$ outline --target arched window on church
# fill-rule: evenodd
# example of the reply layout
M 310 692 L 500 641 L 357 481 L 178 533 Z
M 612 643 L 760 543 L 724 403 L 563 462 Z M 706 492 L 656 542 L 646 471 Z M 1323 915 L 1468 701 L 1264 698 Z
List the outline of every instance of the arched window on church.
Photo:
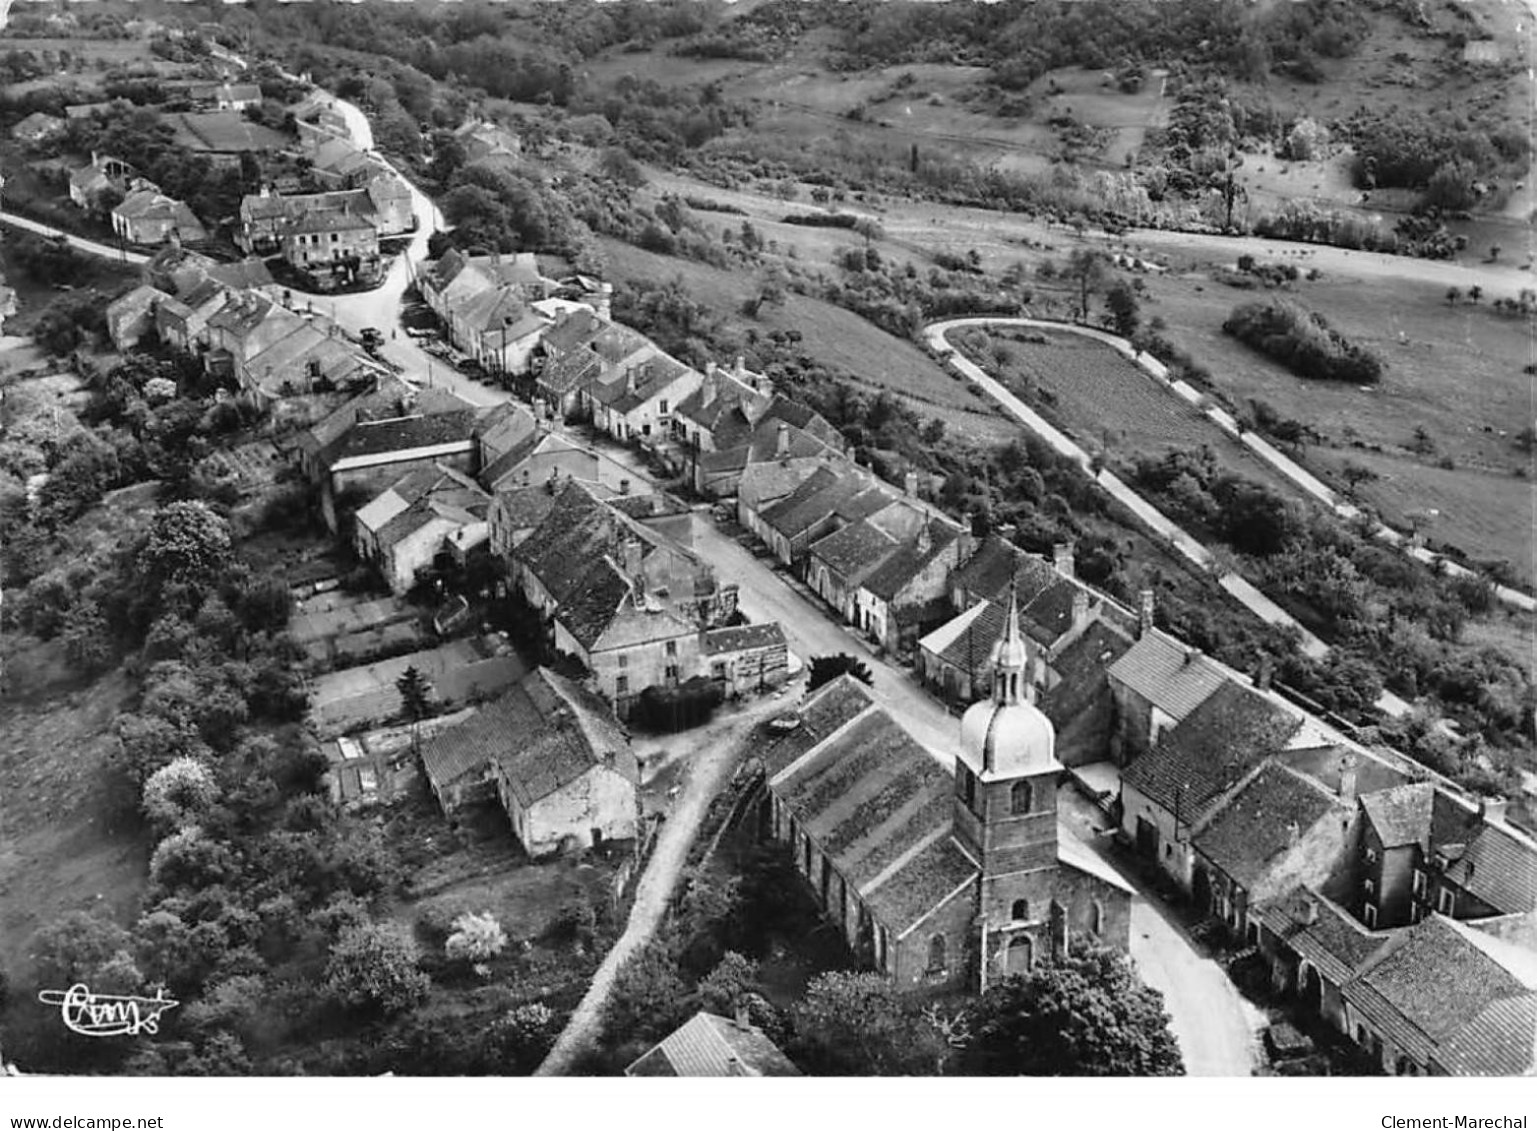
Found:
M 1018 899 L 1013 902 L 1011 909 L 1011 919 L 1016 922 L 1023 922 L 1028 921 L 1029 915 L 1029 905 L 1027 900 L 1023 899 Z
M 1102 935 L 1104 922 L 1104 905 L 1098 900 L 1094 900 L 1091 906 L 1090 917 L 1090 930 L 1097 936 Z
M 930 975 L 943 975 L 947 969 L 946 941 L 943 935 L 933 935 L 929 941 L 927 972 Z
M 1015 936 L 1010 940 L 1008 950 L 1007 967 L 1010 972 L 1024 972 L 1033 968 L 1033 954 L 1034 944 L 1030 936 L 1021 934 Z
M 1028 782 L 1020 781 L 1011 788 L 1011 812 L 1016 815 L 1030 813 L 1032 804 L 1032 788 Z

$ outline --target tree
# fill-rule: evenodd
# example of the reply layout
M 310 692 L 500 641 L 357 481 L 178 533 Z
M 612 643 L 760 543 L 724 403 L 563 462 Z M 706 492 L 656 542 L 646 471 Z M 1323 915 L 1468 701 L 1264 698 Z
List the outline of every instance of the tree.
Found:
M 1093 248 L 1079 248 L 1070 253 L 1063 273 L 1078 289 L 1080 321 L 1087 321 L 1091 296 L 1097 293 L 1106 278 L 1105 260 L 1103 254 Z
M 803 998 L 792 1007 L 791 1017 L 794 1035 L 791 1054 L 813 1074 L 839 1076 L 932 1075 L 945 1056 L 945 1038 L 910 999 L 903 995 L 887 978 L 875 973 L 829 972 L 812 980 Z
M 374 1011 L 388 1015 L 403 1012 L 426 998 L 429 986 L 428 978 L 417 969 L 418 953 L 414 942 L 397 926 L 371 923 L 345 928 L 331 948 L 325 972 L 325 984 L 341 1003 L 354 1009 Z
M 119 957 L 128 958 L 132 949 L 129 933 L 117 924 L 81 911 L 71 911 L 53 921 L 34 935 L 30 947 L 39 983 L 45 988 L 64 989 L 76 983 L 83 983 L 96 988 L 97 976 L 110 966 L 120 967 Z M 102 985 L 101 992 L 111 992 Z
M 418 721 L 426 717 L 430 712 L 430 687 L 427 680 L 413 664 L 407 668 L 395 682 L 402 701 L 402 711 L 407 718 L 413 721 Z
M 1474 284 L 1469 287 L 1467 292 L 1469 300 L 1475 304 L 1479 303 L 1483 294 L 1483 290 L 1480 284 Z
M 1115 332 L 1123 337 L 1130 338 L 1135 334 L 1139 324 L 1139 304 L 1135 292 L 1124 280 L 1118 280 L 1109 290 L 1105 299 L 1105 305 L 1112 318 Z
M 1453 286 L 1448 288 L 1445 297 L 1449 305 L 1455 305 L 1462 299 L 1462 293 L 1459 287 Z
M 991 986 L 973 1009 L 970 1019 L 972 1038 L 962 1057 L 965 1072 L 978 1075 L 1171 1076 L 1185 1073 L 1177 1041 L 1170 1032 L 1161 994 L 1139 982 L 1128 959 L 1106 948 L 1087 948 Z
M 445 953 L 450 960 L 483 963 L 500 955 L 509 944 L 505 930 L 490 910 L 478 914 L 470 913 L 462 914 L 453 921 L 453 931 L 446 940 Z
M 95 674 L 106 666 L 112 655 L 111 639 L 106 618 L 97 602 L 86 597 L 73 606 L 65 616 L 60 634 L 70 663 L 87 674 Z
M 156 512 L 151 521 L 150 532 L 140 556 L 140 562 L 150 576 L 159 583 L 176 582 L 203 589 L 211 588 L 223 578 L 231 560 L 232 544 L 229 523 L 200 501 L 184 500 L 169 504 Z
M 846 653 L 813 657 L 810 662 L 807 692 L 811 692 L 844 674 L 851 675 L 867 685 L 873 685 L 873 674 L 868 665 L 856 657 Z
M 1354 492 L 1364 483 L 1372 481 L 1378 478 L 1378 474 L 1368 468 L 1347 460 L 1342 467 L 1341 473 L 1347 484 L 1349 491 Z
M 165 827 L 179 829 L 198 823 L 209 812 L 218 797 L 218 788 L 206 763 L 199 758 L 184 756 L 175 759 L 154 772 L 145 782 L 143 794 L 143 808 L 150 819 Z
M 688 1016 L 688 988 L 681 975 L 674 949 L 666 939 L 653 939 L 638 953 L 629 958 L 619 970 L 605 1012 L 605 1029 L 611 1034 L 634 1040 L 654 1040 L 677 1027 Z
M 727 951 L 716 965 L 698 985 L 701 1007 L 721 1015 L 732 1016 L 739 1006 L 745 1004 L 748 995 L 757 992 L 759 964 L 735 951 Z
M 1439 166 L 1430 177 L 1421 200 L 1422 205 L 1455 212 L 1470 209 L 1477 201 L 1476 181 L 1477 177 L 1476 171 L 1470 163 L 1461 159 L 1454 159 Z

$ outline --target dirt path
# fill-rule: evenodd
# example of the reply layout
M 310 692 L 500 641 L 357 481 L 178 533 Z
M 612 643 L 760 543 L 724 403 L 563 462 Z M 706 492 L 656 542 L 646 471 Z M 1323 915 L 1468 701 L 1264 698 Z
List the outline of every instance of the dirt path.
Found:
M 567 1025 L 535 1075 L 556 1077 L 567 1073 L 575 1061 L 599 1036 L 605 1007 L 619 969 L 654 936 L 684 867 L 687 855 L 709 805 L 729 779 L 746 751 L 746 737 L 763 718 L 783 708 L 770 698 L 756 703 L 711 727 L 680 738 L 694 741 L 695 749 L 683 790 L 662 828 L 652 854 L 640 878 L 626 928 L 595 973 L 588 990 L 568 1020 Z

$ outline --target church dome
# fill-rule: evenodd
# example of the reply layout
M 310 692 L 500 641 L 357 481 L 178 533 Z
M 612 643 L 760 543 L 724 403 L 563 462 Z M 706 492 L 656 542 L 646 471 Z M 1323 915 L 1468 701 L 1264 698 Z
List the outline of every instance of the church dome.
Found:
M 992 695 L 973 704 L 962 717 L 960 758 L 980 779 L 993 780 L 1046 773 L 1062 768 L 1055 758 L 1055 734 L 1053 724 L 1036 705 L 1033 667 L 1028 649 L 1019 630 L 1016 598 L 1012 591 L 1003 631 L 991 654 Z

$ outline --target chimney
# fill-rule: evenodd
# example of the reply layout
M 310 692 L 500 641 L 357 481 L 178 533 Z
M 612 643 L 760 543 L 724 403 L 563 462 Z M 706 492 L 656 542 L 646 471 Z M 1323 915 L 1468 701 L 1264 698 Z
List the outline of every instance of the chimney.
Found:
M 605 282 L 601 286 L 596 312 L 602 320 L 609 321 L 612 317 L 612 306 L 613 284 Z
M 1355 762 L 1349 758 L 1342 758 L 1340 765 L 1338 795 L 1341 800 L 1348 804 L 1355 804 L 1358 785 L 1358 776 Z
M 718 383 L 715 378 L 714 364 L 707 365 L 706 378 L 701 387 L 701 401 L 703 408 L 712 405 L 718 394 Z
M 1294 847 L 1299 843 L 1301 830 L 1299 825 L 1296 821 L 1288 822 L 1287 828 L 1288 842 L 1289 847 Z
M 632 395 L 636 393 L 637 384 L 636 379 L 636 367 L 632 366 L 626 371 L 626 392 Z
M 641 545 L 637 538 L 630 536 L 623 541 L 621 548 L 623 560 L 623 570 L 628 577 L 636 582 L 638 588 L 643 592 L 644 588 L 644 579 L 642 569 Z
M 1310 895 L 1305 894 L 1302 898 L 1302 905 L 1299 911 L 1298 920 L 1305 925 L 1312 925 L 1318 921 L 1318 908 L 1316 900 Z
M 1481 799 L 1478 805 L 1478 815 L 1480 822 L 1505 820 L 1509 803 L 1508 799 L 1495 800 Z M 1471 876 L 1471 864 L 1468 871 Z
M 265 183 L 261 185 L 259 192 L 259 197 L 262 199 L 268 199 L 271 195 L 269 186 Z
M 1012 543 L 1017 527 L 1015 523 L 1000 523 L 995 527 L 995 531 L 999 538 L 1008 543 Z
M 785 422 L 781 421 L 777 424 L 776 444 L 775 453 L 777 457 L 784 457 L 788 454 L 789 446 L 789 438 L 788 427 Z
M 1089 593 L 1087 589 L 1081 586 L 1076 586 L 1072 603 L 1071 623 L 1074 628 L 1080 627 L 1087 622 L 1089 615 Z
M 919 479 L 916 471 L 910 469 L 904 473 L 903 483 L 904 493 L 910 497 L 914 498 L 918 498 L 918 483 Z
M 957 561 L 957 568 L 965 565 L 975 553 L 976 547 L 972 516 L 969 511 L 962 514 L 961 531 L 956 541 Z
M 704 372 L 707 379 L 713 380 L 715 378 L 719 368 L 715 361 L 711 360 L 706 363 Z
M 1058 542 L 1053 545 L 1053 562 L 1056 570 L 1063 576 L 1070 579 L 1075 578 L 1075 564 L 1072 544 L 1067 542 Z
M 1199 649 L 1190 646 L 1186 646 L 1184 650 L 1183 666 L 1191 665 L 1199 654 Z
M 734 1017 L 737 1028 L 744 1030 L 751 1030 L 749 1007 L 745 995 L 737 999 L 734 1009 Z
M 916 547 L 919 554 L 926 556 L 932 548 L 932 539 L 929 524 L 926 520 L 920 528 L 917 535 Z
M 734 363 L 733 375 L 739 379 L 743 379 L 747 372 L 745 365 L 745 359 L 744 355 L 736 355 Z
M 1269 653 L 1262 653 L 1257 666 L 1253 681 L 1255 688 L 1260 691 L 1268 691 L 1271 685 L 1274 664 L 1273 659 Z
M 1138 638 L 1140 639 L 1150 633 L 1154 628 L 1155 594 L 1152 589 L 1144 589 L 1139 592 L 1139 615 Z

